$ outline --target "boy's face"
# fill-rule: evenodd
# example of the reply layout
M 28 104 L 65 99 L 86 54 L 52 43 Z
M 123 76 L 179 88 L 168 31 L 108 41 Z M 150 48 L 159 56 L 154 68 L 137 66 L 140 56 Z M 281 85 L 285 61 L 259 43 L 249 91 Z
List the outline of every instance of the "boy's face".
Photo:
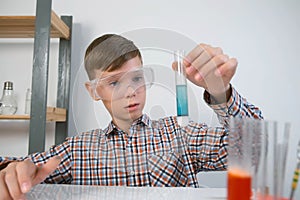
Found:
M 138 56 L 131 59 L 126 62 L 118 69 L 110 72 L 104 71 L 96 71 L 96 75 L 98 79 L 96 88 L 90 85 L 86 84 L 86 86 L 92 96 L 96 100 L 102 100 L 106 108 L 112 117 L 113 121 L 128 121 L 129 123 L 139 118 L 142 114 L 145 103 L 146 97 L 146 88 L 145 84 L 142 84 L 141 74 L 139 69 L 143 69 L 141 60 Z M 97 95 L 94 95 L 96 91 Z

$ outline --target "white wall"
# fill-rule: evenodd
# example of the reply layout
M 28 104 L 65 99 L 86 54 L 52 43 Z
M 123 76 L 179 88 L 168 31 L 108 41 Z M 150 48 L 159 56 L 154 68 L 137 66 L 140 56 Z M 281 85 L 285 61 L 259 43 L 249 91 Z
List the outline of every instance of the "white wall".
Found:
M 265 118 L 280 121 L 288 121 L 292 123 L 290 146 L 287 166 L 286 194 L 291 183 L 293 170 L 296 164 L 296 145 L 299 139 L 300 120 L 297 115 L 300 111 L 300 92 L 299 65 L 297 60 L 300 49 L 299 34 L 300 16 L 299 12 L 300 4 L 299 0 L 291 0 L 281 1 L 277 0 L 240 2 L 236 0 L 220 1 L 163 1 L 159 0 L 145 1 L 130 0 L 126 1 L 66 0 L 62 1 L 53 1 L 53 9 L 59 14 L 74 15 L 72 67 L 72 106 L 70 111 L 71 121 L 68 134 L 73 135 L 79 132 L 96 127 L 104 127 L 110 119 L 102 106 L 91 101 L 84 89 L 82 84 L 87 80 L 82 64 L 85 49 L 94 38 L 105 33 L 117 33 L 129 36 L 142 48 L 146 64 L 160 64 L 158 78 L 170 77 L 162 82 L 168 87 L 156 87 L 157 92 L 151 90 L 145 111 L 155 118 L 165 114 L 175 114 L 175 102 L 169 99 L 174 96 L 172 86 L 170 70 L 171 54 L 158 49 L 165 48 L 185 48 L 189 51 L 193 44 L 202 42 L 222 47 L 227 54 L 237 58 L 239 62 L 238 69 L 232 83 L 244 97 L 262 109 Z M 31 54 L 21 59 L 15 59 L 21 55 L 14 52 L 15 43 L 11 46 L 0 42 L 0 83 L 7 79 L 13 79 L 16 84 L 19 95 L 24 95 L 30 77 L 25 84 L 21 84 L 25 73 L 7 74 L 8 67 L 24 66 L 27 70 L 31 71 Z M 210 110 L 201 102 L 202 90 L 190 85 L 190 105 L 197 108 L 198 113 L 193 112 L 191 117 L 195 120 L 215 125 L 216 121 Z M 35 1 L 0 0 L 0 14 L 34 13 Z M 225 184 L 225 174 L 210 175 L 200 174 L 201 184 L 215 186 L 221 186 Z M 0 156 L 8 147 L 6 140 L 9 136 L 0 127 Z M 13 65 L 8 61 L 6 51 L 12 53 Z M 153 98 L 152 93 L 156 95 L 167 95 L 166 98 Z M 17 146 L 25 144 L 23 140 L 16 141 Z M 12 154 L 20 154 L 17 149 L 11 150 Z M 24 47 L 24 42 L 18 46 L 20 51 Z M 55 94 L 55 89 L 50 89 L 50 93 Z M 53 80 L 53 84 L 57 83 Z

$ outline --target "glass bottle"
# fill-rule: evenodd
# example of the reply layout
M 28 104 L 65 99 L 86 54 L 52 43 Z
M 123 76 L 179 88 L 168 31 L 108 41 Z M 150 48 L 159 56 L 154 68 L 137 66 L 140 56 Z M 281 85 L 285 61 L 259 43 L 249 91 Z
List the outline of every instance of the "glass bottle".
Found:
M 31 90 L 28 88 L 26 92 L 25 107 L 25 114 L 30 114 L 31 104 Z
M 2 97 L 0 101 L 2 105 L 1 107 L 2 113 L 0 114 L 5 115 L 11 115 L 16 113 L 17 109 L 17 103 L 16 98 L 14 94 L 13 87 L 13 83 L 9 81 L 6 81 L 4 84 L 3 93 Z

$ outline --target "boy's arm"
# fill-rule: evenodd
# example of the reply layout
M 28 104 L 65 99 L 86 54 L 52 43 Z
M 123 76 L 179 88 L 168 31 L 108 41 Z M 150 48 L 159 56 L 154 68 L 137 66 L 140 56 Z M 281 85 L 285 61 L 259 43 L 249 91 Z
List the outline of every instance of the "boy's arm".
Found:
M 47 152 L 37 153 L 32 154 L 25 157 L 0 157 L 0 170 L 4 170 L 10 163 L 23 161 L 27 159 L 29 159 L 38 167 L 39 167 L 43 166 L 47 161 L 53 157 L 59 156 L 61 159 L 61 161 L 59 165 L 56 170 L 47 177 L 44 181 L 46 183 L 68 183 L 72 180 L 71 173 L 71 163 L 70 146 L 68 141 L 67 141 L 60 145 L 54 146 L 52 146 Z
M 206 91 L 204 93 L 204 99 L 206 102 L 214 111 L 217 114 L 219 121 L 223 126 L 228 127 L 229 123 L 229 118 L 230 116 L 243 118 L 248 118 L 263 119 L 262 113 L 260 109 L 252 104 L 250 103 L 244 98 L 231 86 L 230 90 L 230 94 L 228 99 L 226 103 L 217 103 L 211 95 Z
M 223 170 L 227 168 L 227 150 L 226 150 L 228 143 L 228 133 L 229 117 L 231 116 L 235 117 L 252 118 L 263 119 L 261 111 L 256 107 L 246 101 L 246 99 L 242 98 L 234 88 L 231 88 L 231 95 L 226 103 L 218 104 L 214 104 L 209 94 L 205 91 L 204 98 L 211 108 L 212 107 L 218 116 L 219 120 L 223 127 L 209 127 L 205 124 L 201 124 L 193 122 L 190 122 L 188 126 L 184 127 L 183 129 L 185 133 L 188 145 L 189 151 L 194 158 L 193 162 L 196 172 L 202 171 L 213 170 Z
M 29 158 L 23 161 L 17 162 L 12 162 L 5 168 L 0 172 L 0 187 L 1 195 L 0 199 L 25 199 L 25 195 L 34 185 L 38 184 L 44 180 L 49 174 L 55 170 L 61 161 L 59 157 L 53 157 L 44 165 L 38 168 Z
M 33 186 L 42 182 L 47 183 L 70 183 L 72 179 L 71 172 L 71 159 L 70 146 L 68 141 L 67 141 L 60 145 L 51 147 L 48 152 L 38 153 L 32 154 L 24 158 L 18 158 L 0 157 L 0 165 L 2 169 L 0 172 L 0 190 L 2 193 L 1 199 L 24 199 L 26 193 L 30 191 Z
M 72 181 L 71 170 L 71 155 L 70 144 L 68 140 L 63 143 L 59 145 L 56 146 L 52 146 L 47 152 L 34 154 L 30 155 L 29 158 L 39 167 L 44 165 L 49 159 L 53 157 L 58 156 L 62 159 L 60 163 L 54 172 L 53 172 L 42 182 L 47 183 L 69 183 Z

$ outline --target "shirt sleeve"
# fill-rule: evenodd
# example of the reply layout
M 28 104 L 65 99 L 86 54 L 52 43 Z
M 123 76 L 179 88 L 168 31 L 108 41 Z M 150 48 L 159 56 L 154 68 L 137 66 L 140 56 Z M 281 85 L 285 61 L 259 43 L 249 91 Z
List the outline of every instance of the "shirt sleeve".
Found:
M 12 162 L 21 161 L 22 159 L 23 158 L 11 157 L 0 157 L 0 171 L 5 168 L 8 164 Z
M 201 171 L 210 171 L 225 170 L 227 167 L 227 153 L 228 137 L 228 133 L 225 128 L 221 127 L 217 127 L 213 128 L 209 127 L 205 124 L 201 124 L 193 122 L 190 122 L 188 126 L 187 126 L 182 129 L 185 133 L 185 139 L 187 142 L 188 150 L 190 154 L 192 159 L 192 163 L 196 174 Z
M 31 154 L 25 157 L 19 157 L 21 158 L 13 157 L 0 157 L 0 167 L 5 166 L 9 163 L 15 161 L 22 161 L 28 158 L 31 159 L 34 164 L 38 166 L 41 166 L 46 163 L 49 159 L 53 157 L 58 156 L 62 159 L 59 165 L 54 172 L 47 177 L 43 182 L 44 183 L 69 183 L 72 181 L 71 170 L 71 159 L 70 146 L 68 140 L 66 140 L 63 144 L 55 146 L 52 146 L 48 151 L 40 153 L 37 153 Z
M 227 102 L 226 103 L 218 104 L 212 104 L 210 100 L 210 96 L 208 92 L 206 90 L 204 93 L 204 99 L 205 101 L 214 111 L 217 114 L 219 121 L 223 126 L 228 127 L 229 123 L 229 119 L 231 116 L 234 117 L 239 117 L 243 118 L 246 117 L 248 118 L 263 119 L 262 113 L 260 109 L 247 101 L 247 99 L 243 98 L 235 89 L 235 88 L 231 86 L 232 92 L 231 96 Z

